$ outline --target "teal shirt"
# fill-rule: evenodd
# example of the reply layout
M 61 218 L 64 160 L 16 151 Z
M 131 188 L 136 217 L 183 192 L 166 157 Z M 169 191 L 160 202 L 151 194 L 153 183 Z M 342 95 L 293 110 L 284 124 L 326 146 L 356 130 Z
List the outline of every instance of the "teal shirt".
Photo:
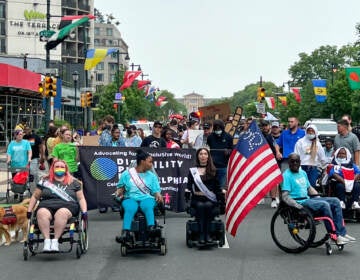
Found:
M 14 140 L 12 140 L 8 146 L 7 150 L 7 154 L 11 157 L 11 161 L 10 163 L 12 168 L 25 168 L 28 163 L 29 157 L 28 158 L 28 153 L 31 149 L 31 145 L 30 145 L 29 141 L 22 139 L 22 140 L 18 142 Z
M 288 191 L 291 198 L 296 200 L 299 204 L 301 204 L 311 197 L 308 196 L 308 189 L 310 185 L 306 172 L 304 171 L 300 168 L 298 173 L 294 173 L 289 170 L 291 169 L 287 169 L 283 174 L 282 192 L 283 191 Z M 305 198 L 307 199 L 297 200 L 299 198 Z
M 122 173 L 119 181 L 117 185 L 117 188 L 125 187 L 124 197 L 127 198 L 131 198 L 137 201 L 139 201 L 143 200 L 147 198 L 153 198 L 153 195 L 158 192 L 160 193 L 161 191 L 160 185 L 157 177 L 153 172 L 149 171 L 147 171 L 143 173 L 138 173 L 140 177 L 148 188 L 151 190 L 151 194 L 147 194 L 142 192 L 135 184 L 130 175 L 128 170 L 127 170 Z

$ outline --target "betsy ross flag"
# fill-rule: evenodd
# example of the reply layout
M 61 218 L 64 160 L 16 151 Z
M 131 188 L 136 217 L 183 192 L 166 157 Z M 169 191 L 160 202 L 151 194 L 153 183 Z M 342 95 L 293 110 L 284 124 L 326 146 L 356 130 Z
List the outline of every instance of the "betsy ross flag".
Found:
M 45 46 L 45 50 L 50 50 L 54 48 L 65 40 L 69 35 L 72 29 L 73 29 L 87 22 L 91 19 L 95 19 L 95 16 L 89 14 L 89 15 L 67 16 L 62 17 L 60 22 L 59 29 L 58 31 L 51 36 Z
M 106 57 L 106 56 L 118 51 L 117 49 L 113 48 L 109 49 L 90 49 L 87 51 L 86 58 L 84 66 L 84 70 L 89 70 L 93 68 Z
M 127 88 L 131 86 L 134 81 L 141 73 L 141 71 L 126 71 L 124 74 L 123 84 L 121 86 L 119 90 L 121 91 L 122 90 Z
M 345 68 L 346 75 L 349 83 L 349 85 L 352 90 L 359 89 L 360 89 L 360 67 L 348 67 L 350 68 Z
M 235 236 L 239 225 L 246 216 L 269 191 L 279 184 L 282 180 L 282 175 L 270 147 L 262 134 L 255 121 L 253 121 L 247 131 L 239 137 L 236 147 L 232 152 L 229 160 L 227 173 L 228 183 L 228 188 L 226 206 L 226 230 L 233 236 Z

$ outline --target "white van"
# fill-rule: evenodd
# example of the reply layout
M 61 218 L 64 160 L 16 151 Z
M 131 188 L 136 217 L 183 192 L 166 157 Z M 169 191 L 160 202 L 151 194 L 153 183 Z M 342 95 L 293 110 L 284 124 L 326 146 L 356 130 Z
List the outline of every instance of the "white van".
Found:
M 307 126 L 311 124 L 315 125 L 318 130 L 318 134 L 319 136 L 320 142 L 324 145 L 326 137 L 327 138 L 329 138 L 334 139 L 334 138 L 338 133 L 337 128 L 337 124 L 334 120 L 330 119 L 313 118 L 307 121 L 304 123 L 305 130 Z

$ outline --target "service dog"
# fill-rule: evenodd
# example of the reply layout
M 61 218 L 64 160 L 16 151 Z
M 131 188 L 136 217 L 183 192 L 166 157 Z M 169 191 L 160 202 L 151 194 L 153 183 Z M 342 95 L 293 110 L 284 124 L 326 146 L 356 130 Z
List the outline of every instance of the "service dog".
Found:
M 27 239 L 28 224 L 27 213 L 27 209 L 30 199 L 28 198 L 23 200 L 20 204 L 15 204 L 8 208 L 0 207 L 0 243 L 4 235 L 5 239 L 5 246 L 9 246 L 12 242 L 11 231 L 15 231 L 14 241 L 18 241 L 19 235 L 19 231 L 21 230 L 23 236 L 21 242 L 25 242 Z

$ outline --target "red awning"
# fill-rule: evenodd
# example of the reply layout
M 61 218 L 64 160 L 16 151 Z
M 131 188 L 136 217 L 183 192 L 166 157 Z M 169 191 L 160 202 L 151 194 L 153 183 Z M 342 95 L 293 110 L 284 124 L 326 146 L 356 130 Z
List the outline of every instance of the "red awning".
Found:
M 0 63 L 0 87 L 9 87 L 19 89 L 27 90 L 37 92 L 38 90 L 38 85 L 41 80 L 41 74 L 35 73 L 31 71 L 21 68 L 7 64 Z

